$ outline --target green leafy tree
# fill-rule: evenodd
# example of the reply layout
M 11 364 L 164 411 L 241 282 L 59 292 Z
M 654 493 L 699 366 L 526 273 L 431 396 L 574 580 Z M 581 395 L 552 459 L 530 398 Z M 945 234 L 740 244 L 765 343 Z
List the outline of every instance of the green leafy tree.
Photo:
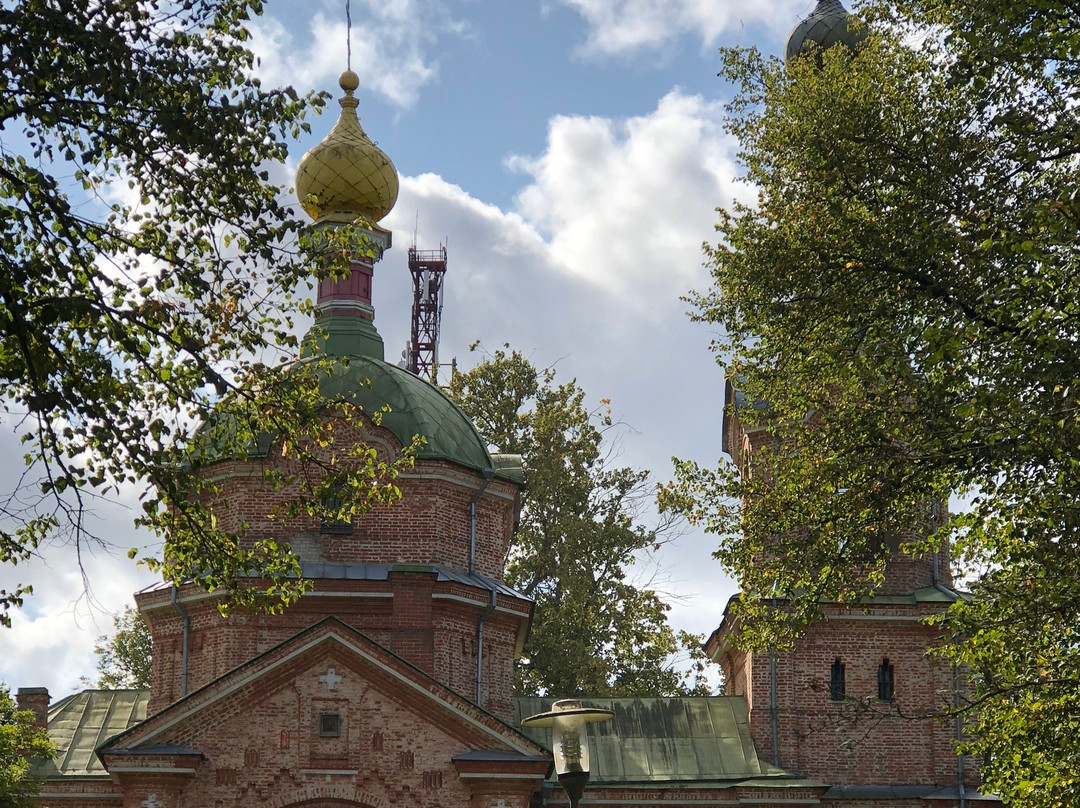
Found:
M 113 636 L 101 635 L 94 650 L 97 660 L 98 675 L 95 686 L 105 689 L 147 689 L 151 687 L 152 665 L 152 639 L 148 625 L 140 613 L 128 605 L 123 611 L 113 617 L 114 631 Z
M 647 472 L 611 464 L 604 433 L 614 425 L 606 400 L 598 410 L 589 410 L 583 390 L 574 382 L 556 383 L 554 369 L 539 370 L 517 351 L 498 350 L 470 371 L 453 374 L 450 392 L 476 424 L 483 437 L 501 452 L 523 455 L 526 499 L 507 564 L 507 582 L 536 601 L 531 633 L 516 673 L 519 693 L 567 696 L 633 696 L 708 692 L 702 674 L 701 638 L 672 630 L 667 619 L 668 606 L 653 588 L 635 585 L 630 576 L 633 564 L 663 543 L 666 527 L 648 528 L 637 518 L 644 499 L 650 492 Z M 686 674 L 672 665 L 673 655 L 688 654 L 693 664 Z
M 0 494 L 0 563 L 18 564 L 47 542 L 92 540 L 84 519 L 86 502 L 129 485 L 144 490 L 142 523 L 164 537 L 164 554 L 143 559 L 170 580 L 195 579 L 209 589 L 227 588 L 240 603 L 289 601 L 303 586 L 281 539 L 254 541 L 219 530 L 209 507 L 217 491 L 197 474 L 199 463 L 244 455 L 262 436 L 272 435 L 292 466 L 274 480 L 284 491 L 280 517 L 316 511 L 328 484 L 351 509 L 398 497 L 394 466 L 380 463 L 362 446 L 350 452 L 334 445 L 333 422 L 358 416 L 346 402 L 326 407 L 319 394 L 319 378 L 331 371 L 314 361 L 298 364 L 292 319 L 309 277 L 343 272 L 343 252 L 365 244 L 348 230 L 313 245 L 269 172 L 286 157 L 287 141 L 308 128 L 305 111 L 323 106 L 323 96 L 298 97 L 292 89 L 264 90 L 254 76 L 245 22 L 263 8 L 259 0 L 20 0 L 0 5 L 0 73 L 5 76 L 0 121 L 0 423 L 16 428 L 25 444 L 26 472 L 17 486 Z M 0 592 L 0 622 L 10 624 L 9 607 L 19 605 L 30 587 L 21 585 Z M 254 575 L 270 580 L 270 585 L 247 586 Z
M 31 711 L 16 710 L 16 704 L 7 687 L 0 685 L 0 804 L 6 808 L 30 808 L 34 805 L 33 798 L 38 791 L 40 784 L 31 771 L 34 760 L 50 758 L 55 754 L 55 748 L 44 729 L 34 725 L 34 717 Z
M 921 523 L 931 535 L 906 551 L 923 553 L 950 538 L 973 595 L 955 605 L 944 620 L 945 656 L 970 673 L 966 752 L 983 755 L 986 786 L 1019 805 L 1044 807 L 1080 804 L 1080 515 L 1079 300 L 1080 296 L 1080 118 L 1080 34 L 1075 7 L 1066 2 L 938 0 L 870 4 L 870 39 L 856 55 L 838 47 L 786 65 L 752 51 L 723 51 L 724 74 L 738 89 L 728 118 L 758 202 L 721 210 L 719 246 L 709 250 L 714 286 L 696 297 L 697 318 L 721 326 L 715 347 L 730 378 L 763 408 L 742 410 L 740 417 L 771 432 L 776 442 L 755 453 L 750 474 L 681 463 L 679 484 L 665 491 L 665 501 L 720 536 L 719 559 L 740 578 L 748 595 L 740 605 L 748 642 L 769 645 L 817 615 L 821 600 L 851 601 L 870 591 L 884 563 L 883 535 Z M 926 525 L 926 502 L 961 493 L 970 496 L 970 508 L 945 526 Z M 789 610 L 769 610 L 765 597 L 778 585 Z

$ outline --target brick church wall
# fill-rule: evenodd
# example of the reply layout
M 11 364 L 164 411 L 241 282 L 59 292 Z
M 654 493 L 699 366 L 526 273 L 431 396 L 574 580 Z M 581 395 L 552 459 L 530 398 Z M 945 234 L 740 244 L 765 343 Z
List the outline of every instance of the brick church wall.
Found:
M 318 519 L 298 516 L 286 524 L 270 516 L 281 502 L 298 497 L 298 485 L 276 490 L 264 477 L 268 461 L 260 460 L 219 464 L 212 470 L 221 490 L 215 507 L 222 527 L 229 532 L 244 532 L 249 539 L 298 537 L 296 551 L 318 556 L 304 560 L 362 564 L 389 563 L 414 563 L 437 564 L 463 570 L 469 569 L 471 529 L 470 503 L 484 483 L 481 475 L 443 462 L 417 461 L 415 468 L 397 479 L 403 500 L 392 505 L 375 505 L 369 512 L 355 516 L 348 534 L 322 532 Z M 516 508 L 517 486 L 502 480 L 492 480 L 476 504 L 475 571 L 495 580 L 502 580 L 505 557 L 512 533 Z
M 392 571 L 390 581 L 316 581 L 316 590 L 279 616 L 233 612 L 226 619 L 217 611 L 217 599 L 186 587 L 177 609 L 167 592 L 144 593 L 137 598 L 151 625 L 155 649 L 151 708 L 152 713 L 182 696 L 183 612 L 189 615 L 187 693 L 197 689 L 331 613 L 464 694 L 476 694 L 476 625 L 490 598 L 490 591 L 473 588 L 463 596 L 472 605 L 447 613 L 449 600 L 434 605 L 435 578 L 429 571 Z M 402 491 L 402 501 L 354 516 L 349 531 L 322 531 L 318 520 L 308 517 L 293 518 L 286 524 L 273 516 L 280 503 L 299 496 L 298 482 L 277 490 L 265 479 L 268 468 L 300 476 L 304 470 L 272 448 L 266 457 L 218 463 L 205 470 L 220 488 L 213 505 L 223 528 L 254 539 L 276 537 L 294 541 L 294 548 L 303 562 L 341 564 L 437 565 L 468 572 L 473 528 L 471 506 L 475 498 L 475 548 L 471 562 L 477 573 L 500 582 L 518 505 L 518 486 L 501 478 L 486 482 L 480 473 L 443 461 L 419 460 L 395 481 Z M 485 621 L 484 704 L 499 715 L 511 716 L 512 671 L 518 637 L 528 617 L 528 603 L 513 605 L 514 616 L 496 613 Z M 390 461 L 399 449 L 392 434 L 365 421 L 364 427 L 339 426 L 335 431 L 338 448 L 362 440 L 377 450 L 380 461 Z
M 476 691 L 476 625 L 488 605 L 489 591 L 470 588 L 469 603 L 460 603 L 461 594 L 435 595 L 433 576 L 420 573 L 397 577 L 390 587 L 384 582 L 370 582 L 367 594 L 391 597 L 357 597 L 318 589 L 279 616 L 234 612 L 224 618 L 216 608 L 217 600 L 205 597 L 199 588 L 189 585 L 181 591 L 180 603 L 190 616 L 188 687 L 189 693 L 303 630 L 330 613 L 444 683 L 454 691 L 472 699 Z M 500 596 L 497 609 L 484 620 L 484 656 L 481 706 L 507 721 L 512 717 L 513 663 L 516 657 L 518 639 L 529 616 L 529 602 Z M 140 607 L 150 622 L 155 644 L 151 713 L 158 711 L 182 696 L 182 617 L 171 605 L 168 590 L 140 595 Z
M 274 680 L 239 689 L 223 702 L 177 728 L 169 735 L 174 743 L 196 745 L 206 758 L 183 788 L 186 795 L 198 795 L 198 806 L 266 806 L 323 797 L 357 801 L 376 807 L 405 803 L 420 808 L 469 804 L 470 792 L 449 761 L 456 747 L 467 752 L 467 743 L 448 736 L 426 712 L 427 704 L 406 694 L 387 696 L 381 684 L 367 680 L 347 666 L 347 661 L 330 654 L 303 657 L 275 672 Z M 340 716 L 340 735 L 329 737 L 320 734 L 319 714 L 332 712 Z M 319 677 L 331 667 L 342 679 L 332 690 Z
M 852 615 L 837 612 L 809 628 L 795 645 L 776 655 L 779 762 L 784 769 L 822 782 L 864 785 L 956 784 L 958 760 L 952 746 L 956 731 L 954 720 L 942 721 L 936 716 L 952 703 L 954 683 L 952 667 L 928 654 L 927 649 L 941 641 L 936 630 L 918 621 L 928 610 L 896 608 Z M 751 670 L 747 691 L 753 699 L 750 715 L 751 730 L 760 758 L 773 762 L 769 654 L 729 653 L 727 664 Z M 877 668 L 886 657 L 894 667 L 895 697 L 891 702 L 878 700 Z M 845 701 L 830 699 L 830 671 L 838 656 L 845 668 Z M 975 766 L 969 762 L 965 767 L 967 785 L 975 787 L 980 783 Z M 744 681 L 737 671 L 731 685 Z

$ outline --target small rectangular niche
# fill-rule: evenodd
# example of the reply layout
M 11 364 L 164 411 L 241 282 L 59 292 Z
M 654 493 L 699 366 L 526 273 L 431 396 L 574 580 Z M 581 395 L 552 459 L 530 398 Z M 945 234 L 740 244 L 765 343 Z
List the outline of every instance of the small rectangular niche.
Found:
M 341 733 L 341 717 L 339 713 L 333 713 L 325 712 L 319 714 L 319 733 L 320 737 L 339 737 Z
M 895 694 L 895 684 L 894 667 L 890 662 L 888 658 L 884 658 L 878 669 L 878 701 L 893 701 Z
M 829 688 L 830 700 L 835 701 L 844 701 L 846 693 L 845 672 L 845 666 L 840 657 L 837 657 L 832 665 L 830 673 L 830 684 Z

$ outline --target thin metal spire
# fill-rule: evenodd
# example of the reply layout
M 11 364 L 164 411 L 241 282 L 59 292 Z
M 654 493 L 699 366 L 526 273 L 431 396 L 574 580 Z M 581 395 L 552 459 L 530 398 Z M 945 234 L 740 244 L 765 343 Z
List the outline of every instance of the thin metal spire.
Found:
M 346 0 L 346 11 L 347 33 L 347 69 L 351 71 L 351 0 Z

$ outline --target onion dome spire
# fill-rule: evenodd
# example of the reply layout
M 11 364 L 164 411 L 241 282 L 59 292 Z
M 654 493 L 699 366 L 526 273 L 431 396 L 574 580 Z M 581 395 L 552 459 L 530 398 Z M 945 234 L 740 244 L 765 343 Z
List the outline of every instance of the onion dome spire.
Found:
M 374 224 L 387 215 L 396 202 L 399 185 L 396 169 L 387 155 L 371 141 L 361 126 L 357 113 L 358 100 L 353 95 L 359 84 L 359 77 L 350 69 L 340 75 L 339 84 L 346 95 L 338 100 L 342 109 L 338 122 L 324 140 L 305 154 L 301 160 L 296 175 L 296 191 L 305 210 L 314 220 L 351 221 L 361 216 Z
M 811 14 L 799 23 L 790 34 L 787 41 L 785 57 L 788 62 L 807 51 L 813 46 L 820 50 L 825 50 L 837 44 L 842 44 L 855 51 L 864 37 L 864 32 L 852 26 L 852 17 L 839 0 L 819 0 Z
M 374 324 L 375 311 L 372 302 L 372 284 L 375 264 L 391 244 L 392 233 L 377 223 L 391 211 L 396 201 L 399 185 L 397 172 L 389 158 L 364 132 L 357 115 L 358 100 L 353 95 L 359 84 L 357 73 L 347 70 L 340 75 L 339 84 L 346 95 L 340 99 L 341 114 L 333 130 L 301 159 L 296 176 L 296 189 L 305 210 L 315 221 L 312 227 L 316 232 L 358 224 L 368 241 L 366 248 L 348 256 L 349 270 L 345 276 L 320 278 L 317 295 L 317 328 L 305 340 L 305 353 L 321 353 L 327 356 L 360 356 L 383 360 L 385 345 Z

